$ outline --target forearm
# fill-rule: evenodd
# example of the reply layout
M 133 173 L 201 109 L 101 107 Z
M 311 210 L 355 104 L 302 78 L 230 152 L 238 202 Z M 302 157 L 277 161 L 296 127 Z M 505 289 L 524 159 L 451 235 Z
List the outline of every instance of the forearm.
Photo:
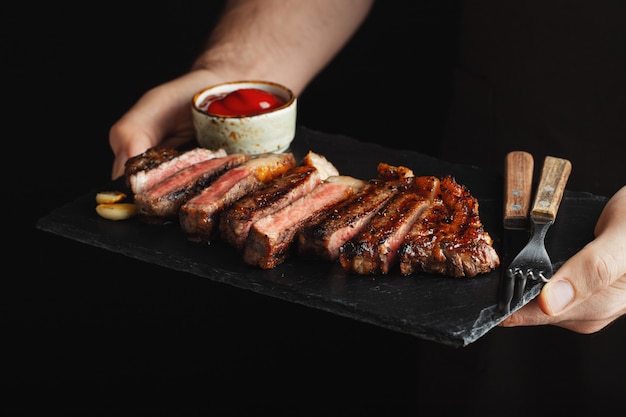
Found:
M 236 79 L 262 79 L 283 83 L 299 95 L 309 82 L 319 73 L 347 42 L 364 20 L 374 0 L 261 0 L 232 0 L 227 3 L 222 17 L 209 38 L 205 52 L 200 55 L 194 64 L 193 69 L 209 69 L 226 81 Z
M 143 95 L 133 107 L 112 126 L 109 136 L 110 145 L 115 157 L 112 172 L 113 180 L 123 174 L 126 160 L 160 143 L 175 147 L 192 139 L 194 135 L 190 107 L 193 94 L 209 85 L 236 80 L 257 79 L 277 82 L 290 88 L 299 96 L 309 83 L 339 51 L 351 37 L 368 14 L 374 0 L 229 0 L 225 6 L 224 12 L 210 35 L 204 52 L 199 56 L 189 72 L 169 82 L 155 87 Z

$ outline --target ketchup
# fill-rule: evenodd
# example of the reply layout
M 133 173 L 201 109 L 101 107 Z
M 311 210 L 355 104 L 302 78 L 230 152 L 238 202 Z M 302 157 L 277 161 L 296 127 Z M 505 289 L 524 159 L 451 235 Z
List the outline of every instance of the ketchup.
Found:
M 207 113 L 222 116 L 250 116 L 266 112 L 281 106 L 286 103 L 285 101 L 271 93 L 259 89 L 251 88 L 242 88 L 229 93 L 212 101 L 207 108 Z

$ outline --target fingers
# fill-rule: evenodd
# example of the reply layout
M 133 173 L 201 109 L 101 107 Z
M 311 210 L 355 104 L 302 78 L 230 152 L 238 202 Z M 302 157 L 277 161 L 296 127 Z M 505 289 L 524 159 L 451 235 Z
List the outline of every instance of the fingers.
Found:
M 545 314 L 539 306 L 538 300 L 536 298 L 519 310 L 514 313 L 499 324 L 500 327 L 532 326 L 547 325 L 552 325 L 566 329 L 581 334 L 591 334 L 599 331 L 609 325 L 624 314 L 624 311 L 614 310 L 612 307 L 605 311 L 606 305 L 600 307 L 598 311 L 602 310 L 603 314 L 597 315 L 593 310 L 593 305 L 576 308 L 557 316 L 549 316 Z
M 609 201 L 603 210 L 597 223 L 594 231 L 596 236 L 600 235 L 607 232 L 612 231 L 620 233 L 621 228 L 622 239 L 624 237 L 623 233 L 626 232 L 626 186 L 623 186 Z
M 612 199 L 606 205 L 598 221 L 596 229 L 597 237 L 558 269 L 552 278 L 543 288 L 538 298 L 539 307 L 548 315 L 554 316 L 573 308 L 595 295 L 605 293 L 621 279 L 626 275 L 626 223 L 624 223 L 626 204 L 619 204 L 626 202 L 624 188 Z M 626 299 L 626 294 L 621 295 Z
M 554 316 L 569 308 L 581 303 L 593 294 L 607 289 L 616 277 L 610 261 L 611 257 L 608 253 L 602 250 L 602 243 L 596 240 L 588 245 L 564 264 L 554 275 L 550 281 L 546 283 L 538 297 L 539 306 L 547 315 Z
M 137 103 L 112 126 L 109 132 L 109 143 L 115 157 L 112 169 L 112 180 L 124 174 L 124 165 L 128 158 L 139 154 L 163 140 L 162 135 L 165 130 L 163 124 L 168 120 L 167 109 L 161 102 L 160 96 L 162 87 L 158 87 L 144 94 Z
M 545 284 L 537 298 L 510 316 L 501 323 L 502 327 L 541 325 L 551 324 L 584 334 L 596 332 L 626 314 L 626 187 L 623 187 L 605 206 L 595 228 L 596 238 L 561 266 L 556 272 L 549 282 Z
M 503 327 L 523 326 L 552 324 L 582 333 L 594 332 L 607 325 L 624 312 L 626 296 L 626 276 L 620 273 L 607 245 L 611 246 L 612 239 L 599 238 L 589 244 L 564 264 L 544 286 L 537 298 L 513 314 L 502 323 Z
M 127 159 L 143 152 L 149 148 L 161 143 L 175 147 L 194 138 L 191 110 L 191 101 L 194 94 L 202 88 L 218 80 L 213 73 L 207 70 L 196 70 L 152 89 L 145 93 L 127 113 L 110 128 L 109 139 L 110 146 L 115 156 L 111 174 L 113 180 L 124 174 L 124 165 Z
M 124 175 L 124 170 L 126 161 L 128 160 L 128 156 L 126 152 L 122 151 L 117 155 L 115 156 L 112 169 L 111 179 L 114 180 Z
M 141 130 L 137 130 L 137 127 L 142 125 L 133 122 L 132 114 L 121 119 L 113 125 L 109 133 L 109 142 L 114 154 L 114 159 L 111 176 L 112 180 L 124 175 L 125 164 L 129 157 L 137 155 L 143 152 L 152 146 L 156 144 L 157 140 L 152 138 L 148 134 Z

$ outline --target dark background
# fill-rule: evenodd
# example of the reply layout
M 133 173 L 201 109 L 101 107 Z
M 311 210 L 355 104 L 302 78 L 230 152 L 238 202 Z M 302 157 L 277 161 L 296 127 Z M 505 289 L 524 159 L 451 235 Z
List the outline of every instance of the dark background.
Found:
M 2 170 L 9 186 L 2 211 L 5 215 L 5 246 L 2 300 L 2 343 L 6 349 L 0 371 L 4 399 L 0 408 L 8 415 L 103 415 L 407 415 L 435 409 L 441 414 L 524 415 L 556 410 L 569 415 L 601 414 L 620 406 L 624 388 L 626 339 L 623 319 L 597 334 L 582 336 L 554 327 L 495 329 L 467 348 L 455 349 L 145 263 L 36 230 L 33 224 L 49 211 L 109 181 L 112 156 L 108 144 L 108 128 L 149 88 L 185 72 L 203 43 L 222 2 L 181 2 L 143 8 L 110 2 L 76 6 L 54 4 L 10 6 L 4 16 L 5 66 L 5 162 Z M 419 152 L 438 154 L 451 93 L 449 85 L 456 55 L 459 7 L 455 2 L 405 2 L 401 17 L 391 3 L 379 1 L 375 11 L 350 44 L 299 99 L 299 123 L 315 130 L 337 133 L 402 149 L 416 122 L 423 137 Z M 395 66 L 394 60 L 413 55 L 418 58 Z M 373 110 L 388 109 L 382 117 Z

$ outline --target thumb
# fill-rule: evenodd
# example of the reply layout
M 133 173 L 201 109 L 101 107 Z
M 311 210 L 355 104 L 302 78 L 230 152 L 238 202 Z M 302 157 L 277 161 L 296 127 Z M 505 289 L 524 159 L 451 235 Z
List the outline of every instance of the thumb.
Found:
M 612 236 L 600 236 L 588 244 L 559 268 L 550 281 L 545 284 L 537 300 L 542 311 L 549 316 L 556 316 L 587 300 L 592 295 L 608 289 L 621 275 L 620 271 L 624 269 L 623 265 L 624 261 L 614 257 L 616 248 L 620 246 Z
M 595 229 L 596 239 L 587 244 L 584 248 L 562 265 L 549 282 L 545 284 L 538 298 L 539 306 L 544 313 L 551 316 L 557 315 L 581 303 L 592 295 L 607 289 L 626 273 L 626 186 L 620 189 L 609 201 L 604 208 L 599 218 Z

